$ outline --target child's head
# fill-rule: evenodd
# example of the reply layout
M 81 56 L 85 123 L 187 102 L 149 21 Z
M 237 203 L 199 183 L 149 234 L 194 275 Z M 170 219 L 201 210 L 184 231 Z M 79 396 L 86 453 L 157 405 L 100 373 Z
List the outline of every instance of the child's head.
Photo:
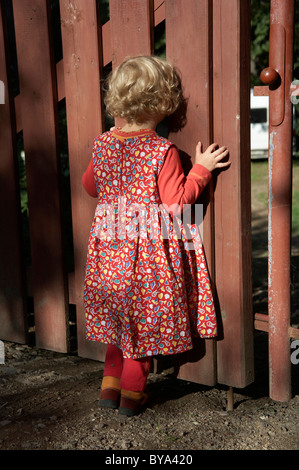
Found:
M 126 60 L 117 67 L 110 75 L 107 82 L 107 91 L 105 99 L 106 109 L 108 114 L 113 117 L 120 117 L 125 119 L 129 123 L 143 124 L 153 118 L 162 118 L 175 112 L 182 100 L 182 94 L 180 77 L 175 69 L 168 61 L 155 57 L 138 56 Z

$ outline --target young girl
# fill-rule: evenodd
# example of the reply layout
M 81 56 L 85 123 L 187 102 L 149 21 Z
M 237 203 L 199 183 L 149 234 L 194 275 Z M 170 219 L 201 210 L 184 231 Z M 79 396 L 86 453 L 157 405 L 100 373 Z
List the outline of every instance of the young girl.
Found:
M 109 78 L 106 99 L 106 108 L 109 115 L 124 119 L 124 126 L 106 132 L 95 139 L 92 159 L 83 177 L 83 185 L 90 195 L 99 199 L 90 234 L 87 260 L 84 297 L 86 316 L 87 339 L 108 344 L 101 390 L 100 405 L 119 409 L 119 413 L 131 416 L 140 412 L 147 399 L 146 384 L 152 356 L 175 354 L 192 349 L 192 336 L 213 337 L 217 334 L 212 296 L 206 267 L 203 256 L 197 258 L 195 270 L 183 240 L 174 229 L 174 218 L 188 205 L 193 204 L 210 180 L 213 169 L 227 167 L 230 162 L 222 162 L 229 150 L 213 144 L 203 153 L 200 141 L 195 150 L 195 163 L 188 176 L 184 175 L 177 148 L 168 140 L 157 135 L 155 130 L 159 122 L 176 111 L 183 100 L 179 76 L 170 63 L 155 57 L 134 57 L 126 60 L 113 71 Z M 165 208 L 168 208 L 167 237 L 161 227 L 165 221 Z

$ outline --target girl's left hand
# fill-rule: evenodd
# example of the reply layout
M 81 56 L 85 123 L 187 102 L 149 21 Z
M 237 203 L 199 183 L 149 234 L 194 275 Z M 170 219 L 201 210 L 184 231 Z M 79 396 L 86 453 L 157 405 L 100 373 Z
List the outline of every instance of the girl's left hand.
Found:
M 228 155 L 229 151 L 225 146 L 218 148 L 218 145 L 215 143 L 211 144 L 203 153 L 202 150 L 202 143 L 198 142 L 196 149 L 196 154 L 195 163 L 200 164 L 206 168 L 211 172 L 216 169 L 228 167 L 231 163 L 230 161 L 224 162 L 221 161 Z

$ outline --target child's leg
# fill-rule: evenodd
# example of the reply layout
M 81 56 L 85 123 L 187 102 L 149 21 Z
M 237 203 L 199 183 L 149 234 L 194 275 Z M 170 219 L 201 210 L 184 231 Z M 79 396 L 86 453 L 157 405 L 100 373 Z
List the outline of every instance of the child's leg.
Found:
M 123 369 L 120 383 L 121 389 L 139 392 L 141 391 L 145 391 L 147 378 L 150 370 L 151 358 L 145 358 L 137 359 L 137 360 L 125 358 L 123 362 Z
M 139 413 L 147 400 L 146 385 L 148 375 L 150 371 L 151 358 L 143 358 L 138 360 L 128 359 L 124 359 L 123 370 L 120 383 L 121 391 L 121 398 L 120 402 L 119 413 L 129 416 L 133 416 Z
M 104 376 L 109 376 L 116 377 L 120 378 L 122 373 L 123 367 L 123 357 L 121 349 L 113 345 L 108 345 L 105 358 Z
M 123 365 L 123 360 L 122 351 L 114 345 L 108 345 L 106 353 L 105 362 L 102 385 L 101 387 L 100 406 L 108 407 L 113 409 L 117 408 L 119 403 L 120 397 L 120 378 L 122 373 Z

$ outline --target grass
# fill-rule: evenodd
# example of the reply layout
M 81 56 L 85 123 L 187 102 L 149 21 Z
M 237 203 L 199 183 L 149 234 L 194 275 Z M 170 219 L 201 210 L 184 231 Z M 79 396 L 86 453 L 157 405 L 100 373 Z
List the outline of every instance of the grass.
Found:
M 252 197 L 255 198 L 266 206 L 268 205 L 268 161 L 262 160 L 253 160 L 251 166 L 251 175 L 252 183 L 255 189 L 252 194 Z M 292 201 L 292 230 L 293 236 L 299 236 L 299 161 L 294 159 L 293 166 L 293 178 Z
M 293 234 L 297 236 L 298 234 L 299 236 L 299 190 L 293 190 L 293 197 L 292 216 L 292 224 Z
M 266 160 L 252 160 L 251 165 L 251 174 L 252 182 L 259 183 L 264 184 L 262 185 L 267 185 L 268 177 L 268 161 Z

